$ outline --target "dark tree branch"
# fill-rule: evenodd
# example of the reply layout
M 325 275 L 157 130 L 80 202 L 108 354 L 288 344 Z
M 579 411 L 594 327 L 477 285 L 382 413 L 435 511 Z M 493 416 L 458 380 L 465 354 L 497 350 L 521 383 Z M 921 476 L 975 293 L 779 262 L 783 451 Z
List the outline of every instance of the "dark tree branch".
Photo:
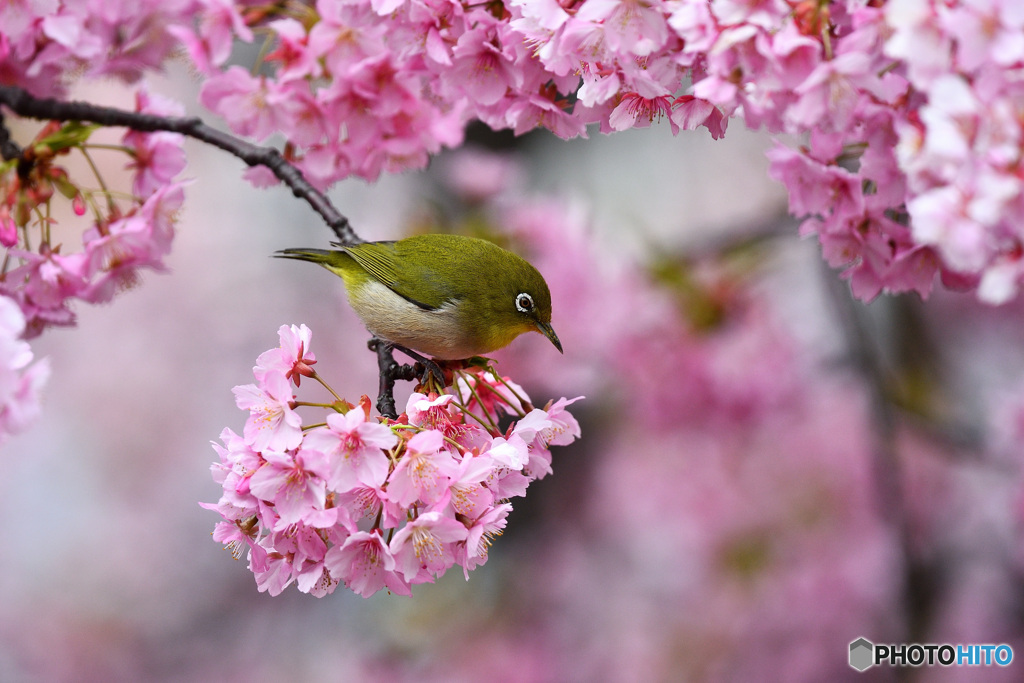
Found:
M 418 378 L 420 373 L 415 365 L 400 365 L 393 358 L 393 346 L 386 341 L 376 338 L 371 338 L 367 344 L 368 348 L 377 354 L 380 380 L 378 398 L 376 405 L 378 412 L 383 416 L 393 419 L 397 418 L 397 412 L 393 392 L 396 380 L 412 381 Z
M 223 150 L 239 158 L 250 166 L 262 165 L 271 170 L 278 179 L 291 189 L 295 196 L 306 201 L 324 220 L 343 245 L 364 242 L 354 231 L 347 218 L 338 212 L 329 199 L 306 180 L 299 169 L 286 160 L 276 148 L 253 144 L 207 125 L 199 117 L 169 117 L 100 106 L 78 101 L 65 102 L 50 98 L 37 98 L 21 88 L 0 85 L 0 103 L 19 116 L 38 119 L 66 121 L 85 121 L 107 126 L 119 126 L 142 132 L 164 131 L 178 133 L 201 141 Z M 0 153 L 8 159 L 17 149 L 0 121 Z
M 10 138 L 10 134 L 5 124 L 2 110 L 0 110 L 0 158 L 9 161 L 15 159 L 20 159 L 22 156 L 22 149 Z

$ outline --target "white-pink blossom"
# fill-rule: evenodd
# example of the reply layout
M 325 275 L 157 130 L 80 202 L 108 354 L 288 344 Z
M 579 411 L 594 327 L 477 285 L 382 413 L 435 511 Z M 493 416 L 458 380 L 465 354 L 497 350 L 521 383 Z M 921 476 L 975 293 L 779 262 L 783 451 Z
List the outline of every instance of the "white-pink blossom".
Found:
M 291 406 L 293 397 L 289 383 L 282 373 L 269 373 L 263 377 L 260 386 L 251 384 L 235 387 L 234 391 L 237 407 L 249 411 L 250 415 L 245 425 L 244 436 L 254 449 L 258 451 L 270 450 L 279 451 L 286 451 L 297 447 L 302 442 L 301 419 Z

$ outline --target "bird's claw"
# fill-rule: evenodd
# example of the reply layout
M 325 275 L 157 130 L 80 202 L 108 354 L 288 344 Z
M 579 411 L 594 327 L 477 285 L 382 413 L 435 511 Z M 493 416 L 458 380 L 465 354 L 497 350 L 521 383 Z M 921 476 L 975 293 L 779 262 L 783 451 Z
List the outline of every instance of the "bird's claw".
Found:
M 392 348 L 402 352 L 417 362 L 416 369 L 420 384 L 427 392 L 431 391 L 440 394 L 448 384 L 445 371 L 439 363 L 433 359 L 424 356 L 412 350 L 397 344 L 391 344 Z
M 417 362 L 417 370 L 422 366 L 423 370 L 420 374 L 420 383 L 428 392 L 433 391 L 438 394 L 442 393 L 447 384 L 444 371 L 438 363 L 431 359 L 424 358 Z

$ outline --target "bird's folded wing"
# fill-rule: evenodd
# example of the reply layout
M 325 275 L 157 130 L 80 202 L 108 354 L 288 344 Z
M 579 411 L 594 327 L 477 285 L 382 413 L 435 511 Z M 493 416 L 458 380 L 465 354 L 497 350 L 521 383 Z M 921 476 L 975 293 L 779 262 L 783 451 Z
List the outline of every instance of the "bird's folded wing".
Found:
M 449 293 L 443 289 L 443 283 L 439 282 L 434 269 L 420 259 L 406 255 L 399 256 L 396 251 L 395 242 L 370 242 L 344 247 L 345 251 L 372 277 L 399 295 L 422 309 L 429 310 L 440 309 L 450 298 Z

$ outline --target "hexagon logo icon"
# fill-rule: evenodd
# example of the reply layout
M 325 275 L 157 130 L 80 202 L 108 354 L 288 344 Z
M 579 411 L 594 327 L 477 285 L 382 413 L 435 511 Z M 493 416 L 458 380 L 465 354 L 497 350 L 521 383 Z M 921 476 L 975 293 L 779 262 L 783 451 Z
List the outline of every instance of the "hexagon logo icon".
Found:
M 849 648 L 849 665 L 858 671 L 862 672 L 873 665 L 873 644 L 865 638 L 861 637 L 856 640 L 851 642 Z

